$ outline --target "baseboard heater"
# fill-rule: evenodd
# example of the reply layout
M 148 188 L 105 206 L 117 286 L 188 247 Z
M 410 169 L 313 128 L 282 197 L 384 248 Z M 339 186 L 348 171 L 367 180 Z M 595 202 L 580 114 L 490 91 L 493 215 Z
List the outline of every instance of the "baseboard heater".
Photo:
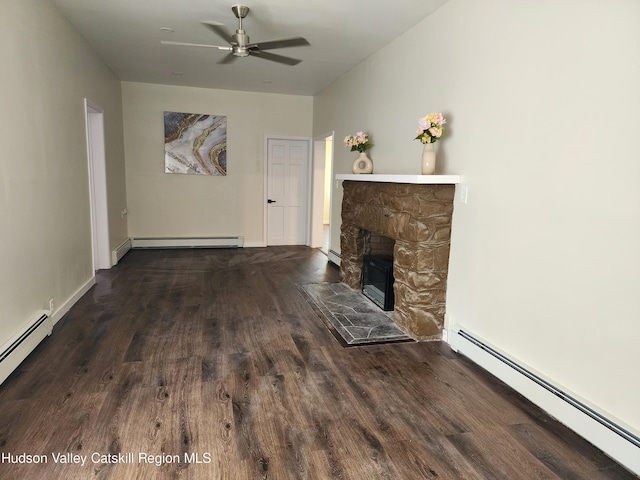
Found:
M 115 266 L 122 258 L 132 247 L 132 242 L 130 238 L 128 238 L 125 240 L 112 251 L 112 266 Z
M 244 236 L 230 236 L 228 237 L 182 237 L 178 238 L 172 237 L 160 237 L 132 238 L 132 248 L 241 248 L 244 244 Z
M 341 255 L 338 253 L 331 249 L 330 249 L 327 256 L 329 261 L 333 263 L 338 266 L 340 266 L 341 260 Z
M 21 331 L 3 345 L 0 352 L 0 384 L 4 381 L 36 347 L 45 337 L 51 334 L 52 330 L 52 325 L 50 319 L 50 312 L 46 311 L 41 311 Z
M 601 414 L 582 402 L 574 398 L 556 387 L 544 379 L 519 365 L 507 357 L 463 330 L 460 330 L 456 333 L 461 337 L 508 366 L 560 399 L 578 410 L 609 430 L 626 440 L 636 447 L 640 449 L 640 437 L 629 431 L 625 428 L 613 422 Z

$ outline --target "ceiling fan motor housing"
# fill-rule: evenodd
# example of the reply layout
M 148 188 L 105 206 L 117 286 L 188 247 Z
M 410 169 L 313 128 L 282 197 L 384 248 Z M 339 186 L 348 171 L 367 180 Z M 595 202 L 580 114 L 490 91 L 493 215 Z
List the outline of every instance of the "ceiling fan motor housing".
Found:
M 247 47 L 249 44 L 249 37 L 242 28 L 242 19 L 246 17 L 250 9 L 246 6 L 242 5 L 234 5 L 232 8 L 233 13 L 239 20 L 239 27 L 235 34 L 232 37 L 235 43 L 233 50 L 234 56 L 243 57 L 249 56 L 249 51 Z
M 247 45 L 249 45 L 249 37 L 244 30 L 237 30 L 235 34 L 232 37 L 235 43 L 233 50 L 234 55 L 241 57 L 244 57 L 250 55 L 248 50 Z

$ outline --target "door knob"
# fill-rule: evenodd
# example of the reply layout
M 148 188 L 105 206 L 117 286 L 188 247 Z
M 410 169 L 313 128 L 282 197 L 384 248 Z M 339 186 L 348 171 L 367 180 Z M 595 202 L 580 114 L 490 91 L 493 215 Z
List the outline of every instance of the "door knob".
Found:
M 273 203 L 276 203 L 276 201 L 271 199 L 269 199 L 266 201 L 270 204 Z

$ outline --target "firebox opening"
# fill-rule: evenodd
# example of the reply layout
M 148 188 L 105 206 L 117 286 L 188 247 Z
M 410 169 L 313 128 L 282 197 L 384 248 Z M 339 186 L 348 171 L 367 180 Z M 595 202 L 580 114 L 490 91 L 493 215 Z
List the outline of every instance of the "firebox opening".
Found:
M 363 230 L 364 251 L 364 255 L 380 255 L 393 257 L 395 243 L 394 239 L 384 236 L 372 231 Z
M 393 255 L 395 240 L 370 231 L 364 231 L 364 250 L 362 270 L 362 293 L 368 298 L 385 311 L 394 311 L 394 293 L 393 286 L 394 282 L 393 269 Z

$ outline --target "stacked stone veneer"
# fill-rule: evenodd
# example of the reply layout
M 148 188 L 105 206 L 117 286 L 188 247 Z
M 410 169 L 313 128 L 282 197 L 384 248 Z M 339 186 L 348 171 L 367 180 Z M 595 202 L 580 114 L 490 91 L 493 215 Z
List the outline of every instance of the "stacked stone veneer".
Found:
M 341 242 L 341 278 L 344 283 L 355 289 L 360 289 L 366 230 L 372 231 L 395 240 L 394 253 L 395 300 L 394 311 L 394 321 L 416 340 L 440 340 L 444 323 L 446 288 L 450 242 L 451 225 L 455 185 L 433 185 L 343 181 L 344 192 L 342 207 Z

